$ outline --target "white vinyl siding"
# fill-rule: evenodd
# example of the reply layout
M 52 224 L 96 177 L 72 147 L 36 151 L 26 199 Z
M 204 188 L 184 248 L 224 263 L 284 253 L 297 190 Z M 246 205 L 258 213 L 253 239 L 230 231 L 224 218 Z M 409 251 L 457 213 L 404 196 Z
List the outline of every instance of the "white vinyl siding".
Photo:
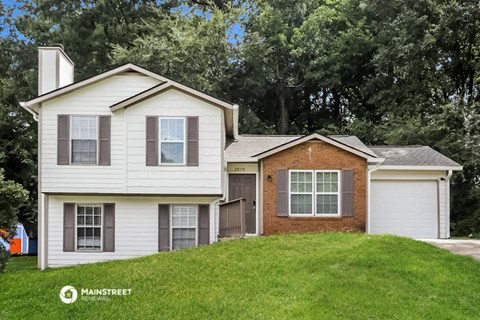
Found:
M 134 106 L 125 109 L 125 118 L 127 122 L 127 140 L 126 144 L 127 150 L 126 169 L 127 175 L 126 180 L 128 193 L 155 194 L 163 193 L 168 194 L 223 194 L 221 186 L 223 168 L 222 155 L 223 151 L 222 138 L 222 120 L 223 114 L 221 109 L 177 90 L 171 89 L 149 99 L 143 101 Z M 199 166 L 174 165 L 146 166 L 146 143 L 145 139 L 146 121 L 146 116 L 158 116 L 160 121 L 163 118 L 198 117 L 199 133 Z M 159 132 L 161 124 L 159 120 Z
M 82 196 L 48 196 L 48 220 L 47 224 L 48 234 L 47 244 L 48 266 L 51 267 L 90 263 L 112 260 L 133 258 L 158 253 L 158 204 L 165 204 L 196 207 L 200 204 L 210 204 L 210 242 L 216 241 L 216 234 L 218 219 L 215 205 L 220 198 L 210 197 L 163 197 L 149 196 L 145 197 L 135 196 Z M 63 252 L 63 203 L 90 204 L 115 203 L 115 252 L 105 252 L 101 251 L 93 252 L 89 251 Z
M 312 170 L 289 170 L 289 197 L 290 201 L 289 214 L 292 216 L 338 216 L 339 212 L 340 194 L 339 195 L 340 185 L 340 171 Z
M 124 73 L 98 82 L 46 102 L 41 106 L 39 125 L 41 132 L 39 136 L 39 142 L 41 150 L 40 168 L 41 172 L 41 188 L 43 192 L 53 193 L 57 192 L 62 193 L 126 193 L 126 166 L 125 162 L 126 142 L 126 123 L 123 109 L 112 113 L 109 106 L 147 89 L 159 83 L 156 79 L 134 73 Z M 57 165 L 57 118 L 59 114 L 66 114 L 82 116 L 101 115 L 111 115 L 111 166 L 76 165 L 62 166 Z
M 198 240 L 197 233 L 198 235 L 197 229 L 198 221 L 197 206 L 176 205 L 172 206 L 171 221 L 171 250 L 179 250 L 193 247 L 197 246 Z
M 157 80 L 133 73 L 115 76 L 43 103 L 40 109 L 41 151 L 41 190 L 47 193 L 89 193 L 174 194 L 207 194 L 218 195 L 223 193 L 221 186 L 223 168 L 222 121 L 224 115 L 221 108 L 174 89 L 168 90 L 128 108 L 110 112 L 110 106 L 152 86 L 158 84 Z M 66 166 L 57 166 L 57 118 L 59 114 L 66 114 L 82 116 L 111 115 L 111 166 L 90 166 L 73 164 Z M 162 118 L 172 118 L 199 117 L 199 166 L 192 167 L 183 165 L 160 165 L 156 167 L 145 166 L 146 150 L 146 116 L 153 115 Z

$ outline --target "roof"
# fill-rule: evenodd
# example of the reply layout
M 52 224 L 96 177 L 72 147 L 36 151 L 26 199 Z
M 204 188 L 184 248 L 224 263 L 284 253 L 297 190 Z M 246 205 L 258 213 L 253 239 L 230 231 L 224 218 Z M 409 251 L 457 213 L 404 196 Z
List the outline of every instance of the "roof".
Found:
M 325 137 L 318 134 L 311 134 L 313 135 L 303 136 L 296 135 L 286 136 L 264 135 L 241 135 L 234 141 L 229 142 L 225 150 L 225 158 L 229 161 L 255 161 L 275 153 L 289 148 L 301 143 L 314 139 L 321 140 L 370 160 L 378 157 L 370 150 L 355 136 L 339 136 Z
M 382 163 L 382 167 L 387 166 L 410 166 L 433 167 L 455 167 L 459 170 L 462 169 L 460 165 L 442 154 L 427 146 L 369 146 L 370 150 L 371 150 L 380 157 L 385 158 L 385 161 Z
M 258 154 L 271 149 L 300 138 L 302 136 L 296 135 L 239 135 L 236 140 L 227 142 L 225 153 L 225 157 L 227 160 L 231 159 L 235 161 L 256 161 L 255 156 Z
M 381 164 L 381 169 L 399 169 L 399 167 L 407 168 L 412 170 L 419 169 L 442 170 L 461 170 L 462 168 L 459 164 L 431 148 L 427 146 L 367 146 L 359 139 L 355 136 L 339 135 L 333 135 L 322 138 L 334 141 L 345 147 L 350 148 L 354 151 L 359 151 L 366 155 L 379 160 L 384 160 Z M 240 135 L 236 140 L 228 142 L 225 151 L 225 157 L 228 162 L 255 162 L 269 152 L 277 152 L 288 148 L 298 143 L 302 143 L 312 136 L 316 137 L 320 135 L 305 136 L 295 135 Z
M 367 154 L 374 155 L 376 154 L 364 144 L 359 138 L 355 136 L 341 135 L 328 135 L 327 137 L 337 141 L 355 149 L 359 150 Z
M 127 72 L 136 72 L 151 77 L 160 81 L 160 83 L 123 101 L 120 101 L 111 106 L 112 111 L 129 106 L 143 99 L 147 99 L 169 88 L 174 88 L 215 105 L 223 109 L 225 113 L 225 121 L 227 129 L 227 133 L 231 136 L 236 137 L 238 130 L 238 106 L 192 88 L 143 68 L 131 63 L 129 63 L 113 69 L 84 80 L 67 85 L 39 96 L 26 102 L 20 102 L 20 105 L 35 116 L 38 115 L 38 109 L 41 103 L 95 83 L 115 75 Z

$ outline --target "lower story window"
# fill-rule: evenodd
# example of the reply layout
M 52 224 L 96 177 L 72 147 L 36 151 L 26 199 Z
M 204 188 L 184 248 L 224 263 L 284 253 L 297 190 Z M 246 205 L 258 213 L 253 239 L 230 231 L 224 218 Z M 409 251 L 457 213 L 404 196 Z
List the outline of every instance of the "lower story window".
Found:
M 101 250 L 101 246 L 102 214 L 102 205 L 77 205 L 76 212 L 76 231 L 77 235 L 76 240 L 77 240 L 76 247 L 77 250 Z
M 197 206 L 172 206 L 172 219 L 171 223 L 172 227 L 172 250 L 177 250 L 194 247 L 197 245 Z
M 289 177 L 290 213 L 291 216 L 307 215 L 314 216 L 339 215 L 340 187 L 340 175 L 339 171 L 333 170 L 291 170 Z

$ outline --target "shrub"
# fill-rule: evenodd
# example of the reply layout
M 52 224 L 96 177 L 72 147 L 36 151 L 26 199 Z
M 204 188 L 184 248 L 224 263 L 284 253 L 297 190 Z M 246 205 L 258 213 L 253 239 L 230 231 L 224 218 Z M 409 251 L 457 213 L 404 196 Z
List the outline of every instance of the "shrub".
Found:
M 0 243 L 0 273 L 2 273 L 6 271 L 6 269 L 9 257 L 10 257 L 10 254 L 3 245 L 3 244 Z

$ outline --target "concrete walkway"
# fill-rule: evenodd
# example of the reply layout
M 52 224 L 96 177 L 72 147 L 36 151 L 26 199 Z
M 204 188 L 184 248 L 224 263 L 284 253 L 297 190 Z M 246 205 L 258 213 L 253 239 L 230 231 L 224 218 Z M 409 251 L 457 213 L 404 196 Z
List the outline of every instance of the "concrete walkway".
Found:
M 447 249 L 453 253 L 461 255 L 470 256 L 480 261 L 480 240 L 461 240 L 429 239 L 421 239 L 420 241 L 426 242 L 441 248 Z

